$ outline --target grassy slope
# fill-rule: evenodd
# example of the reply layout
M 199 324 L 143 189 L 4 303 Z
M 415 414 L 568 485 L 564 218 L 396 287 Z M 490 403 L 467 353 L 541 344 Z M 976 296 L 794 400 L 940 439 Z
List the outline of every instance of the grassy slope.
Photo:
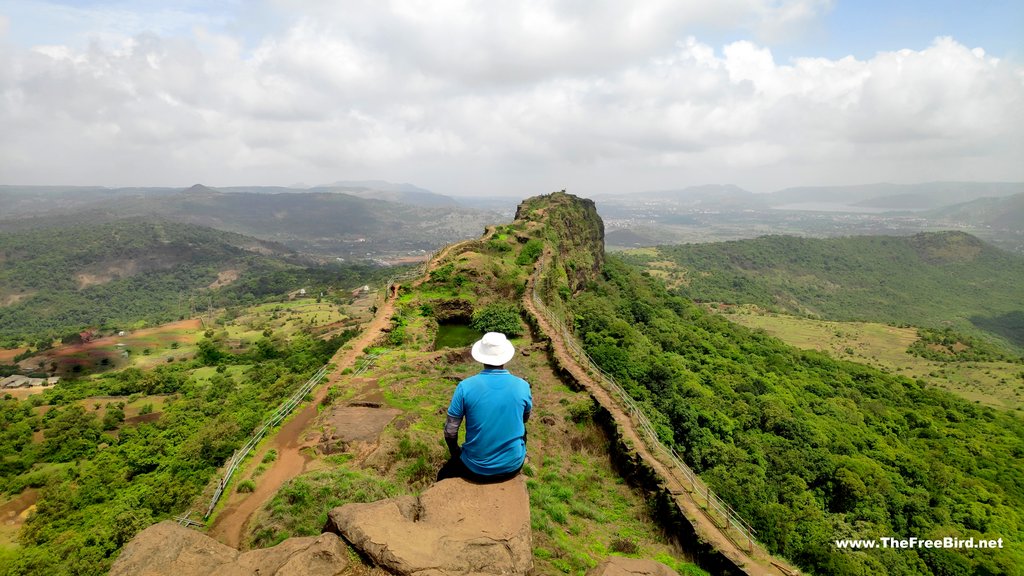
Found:
M 694 300 L 754 304 L 776 311 L 839 320 L 861 320 L 934 327 L 952 325 L 961 330 L 976 330 L 975 326 L 986 326 L 989 336 L 998 335 L 1019 346 L 1024 346 L 1024 326 L 1016 326 L 1016 315 L 1024 312 L 1024 258 L 999 251 L 964 233 L 946 232 L 902 237 L 860 237 L 819 239 L 773 236 L 749 240 L 709 244 L 660 247 L 654 256 L 647 252 L 634 253 L 627 259 L 644 265 L 679 289 L 679 293 Z
M 852 322 L 837 322 L 761 312 L 751 306 L 727 309 L 727 319 L 751 328 L 761 329 L 795 347 L 825 351 L 836 358 L 863 363 L 915 379 L 921 379 L 984 405 L 1008 409 L 1024 414 L 1024 365 L 1007 362 L 939 362 L 908 354 L 906 350 L 918 337 L 917 330 L 878 323 Z

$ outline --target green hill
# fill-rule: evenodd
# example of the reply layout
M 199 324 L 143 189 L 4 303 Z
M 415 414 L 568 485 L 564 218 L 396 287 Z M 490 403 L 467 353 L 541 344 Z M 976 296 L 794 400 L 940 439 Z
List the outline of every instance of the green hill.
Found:
M 921 233 L 910 237 L 869 236 L 823 239 L 771 236 L 750 240 L 659 247 L 654 251 L 632 253 L 627 259 L 669 279 L 681 295 L 696 301 L 753 304 L 772 310 L 837 320 L 862 320 L 941 328 L 949 326 L 966 331 L 977 329 L 1000 336 L 1019 346 L 1024 346 L 1024 326 L 1014 322 L 1024 310 L 1024 258 L 998 250 L 967 234 L 956 232 Z
M 588 354 L 632 395 L 648 415 L 663 442 L 674 447 L 694 470 L 756 530 L 757 537 L 770 551 L 788 558 L 809 574 L 1021 574 L 1024 558 L 1021 537 L 1024 532 L 1024 477 L 1019 463 L 1024 454 L 1024 421 L 1011 414 L 977 406 L 918 380 L 892 375 L 873 368 L 790 347 L 764 333 L 742 328 L 668 291 L 661 280 L 610 255 L 599 273 L 574 290 L 541 290 L 551 309 L 561 309 Z M 940 235 L 899 240 L 917 261 L 949 266 L 980 260 L 989 251 L 970 237 Z M 874 539 L 884 537 L 1003 539 L 1003 549 L 913 549 L 839 550 L 836 539 Z M 562 257 L 544 273 L 557 287 L 583 257 Z M 755 245 L 775 247 L 764 254 L 786 255 L 781 246 L 799 246 L 799 240 L 773 238 Z M 589 227 L 552 223 L 561 238 L 580 237 Z M 753 252 L 729 255 L 754 269 L 767 258 Z M 848 266 L 858 261 L 850 249 L 842 253 Z
M 190 311 L 189 297 L 198 297 L 202 309 L 211 304 L 253 301 L 271 293 L 280 293 L 351 276 L 353 284 L 374 271 L 368 266 L 318 266 L 280 245 L 236 234 L 193 225 L 137 219 L 130 219 L 101 224 L 0 233 L 0 342 L 47 340 L 87 327 L 123 327 L 140 322 L 157 323 L 179 318 Z

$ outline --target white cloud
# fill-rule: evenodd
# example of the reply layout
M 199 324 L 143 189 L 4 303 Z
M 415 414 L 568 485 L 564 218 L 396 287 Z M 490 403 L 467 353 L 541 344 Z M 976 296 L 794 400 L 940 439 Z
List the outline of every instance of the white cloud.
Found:
M 678 32 L 689 25 L 715 26 L 739 17 L 753 34 L 810 20 L 831 5 L 823 1 L 734 0 L 712 3 L 650 2 L 642 4 L 561 2 L 490 3 L 402 0 L 335 4 L 283 0 L 254 16 L 280 28 L 254 42 L 238 35 L 199 28 L 188 36 L 143 32 L 115 42 L 21 48 L 0 44 L 0 171 L 5 182 L 63 182 L 158 185 L 316 182 L 348 177 L 378 177 L 410 181 L 456 193 L 483 189 L 517 193 L 579 185 L 587 192 L 731 181 L 760 191 L 792 184 L 955 179 L 1022 179 L 1024 69 L 942 37 L 924 50 L 880 53 L 870 60 L 803 58 L 779 65 L 765 44 L 737 41 L 718 49 Z

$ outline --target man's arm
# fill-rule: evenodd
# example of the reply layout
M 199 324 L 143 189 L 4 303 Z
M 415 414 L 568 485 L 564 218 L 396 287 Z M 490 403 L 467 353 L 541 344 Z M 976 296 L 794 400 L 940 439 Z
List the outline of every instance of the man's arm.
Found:
M 523 414 L 524 433 L 523 438 L 525 444 L 527 441 L 527 432 L 526 425 L 532 413 L 532 395 L 529 383 L 526 383 L 526 395 Z
M 523 416 L 524 430 L 523 439 L 524 445 L 527 441 L 528 431 L 525 425 L 528 421 L 531 415 L 531 410 L 528 406 L 523 412 Z
M 451 457 L 455 458 L 459 457 L 461 453 L 461 449 L 458 444 L 458 434 L 462 421 L 462 417 L 455 417 L 448 414 L 444 428 L 444 438 L 449 450 Z

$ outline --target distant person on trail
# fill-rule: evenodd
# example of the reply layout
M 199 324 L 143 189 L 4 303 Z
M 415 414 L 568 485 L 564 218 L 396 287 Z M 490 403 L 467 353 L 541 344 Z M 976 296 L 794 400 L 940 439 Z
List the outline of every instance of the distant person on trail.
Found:
M 526 423 L 532 411 L 532 397 L 529 385 L 526 381 L 512 374 L 503 367 L 515 354 L 515 348 L 503 333 L 489 332 L 473 345 L 471 352 L 473 358 L 485 366 L 481 372 L 462 381 L 458 384 L 448 408 L 444 435 L 451 457 L 438 473 L 437 480 L 459 477 L 478 483 L 500 482 L 514 477 L 521 471 L 526 455 Z M 464 417 L 466 421 L 466 440 L 461 449 L 458 443 L 458 432 Z

